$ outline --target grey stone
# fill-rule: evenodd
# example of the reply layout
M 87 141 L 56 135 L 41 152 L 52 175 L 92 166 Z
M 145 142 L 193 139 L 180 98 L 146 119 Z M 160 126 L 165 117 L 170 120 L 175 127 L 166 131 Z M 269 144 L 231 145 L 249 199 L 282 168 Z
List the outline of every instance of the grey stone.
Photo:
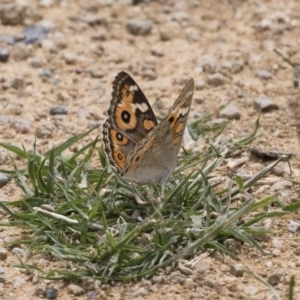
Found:
M 104 72 L 103 72 L 100 70 L 92 70 L 91 69 L 90 74 L 92 78 L 100 78 L 104 77 Z
M 217 58 L 214 56 L 209 54 L 205 54 L 197 58 L 196 63 L 195 61 L 196 68 L 200 68 L 204 71 L 203 72 L 210 74 L 214 74 L 216 71 L 217 62 Z
M 16 41 L 15 36 L 10 34 L 5 34 L 0 36 L 0 41 L 8 45 L 14 45 Z
M 26 45 L 22 44 L 16 44 L 13 49 L 13 56 L 16 61 L 22 61 L 27 59 L 31 54 L 30 50 L 29 49 Z
M 291 181 L 285 180 L 282 180 L 278 181 L 272 185 L 271 190 L 276 192 L 277 191 L 289 189 L 290 190 L 292 188 L 293 184 Z
M 187 24 L 190 20 L 190 16 L 187 12 L 183 11 L 178 11 L 174 12 L 171 16 L 171 18 L 174 22 L 175 21 L 181 24 L 182 25 L 183 25 Z
M 13 79 L 11 86 L 16 89 L 20 89 L 24 87 L 24 80 L 21 78 L 17 78 Z
M 168 41 L 172 39 L 176 34 L 176 32 L 172 26 L 162 26 L 160 29 L 160 39 L 163 41 Z
M 10 54 L 8 49 L 6 48 L 1 47 L 0 50 L 0 62 L 7 62 L 9 58 L 9 54 Z
M 200 34 L 198 29 L 193 27 L 190 27 L 186 29 L 186 37 L 187 41 L 192 42 L 198 42 L 200 39 Z
M 26 283 L 26 281 L 23 277 L 17 276 L 14 278 L 14 282 L 13 285 L 14 289 L 16 289 L 20 287 Z
M 74 294 L 72 295 L 79 296 L 85 294 L 85 290 L 81 287 L 77 285 L 73 284 L 69 284 L 67 288 L 69 293 Z
M 255 72 L 255 76 L 263 79 L 272 79 L 273 77 L 273 76 L 269 71 L 265 70 L 256 70 Z
M 18 120 L 14 120 L 12 124 L 15 129 L 17 133 L 21 133 L 24 134 L 29 133 L 30 127 L 30 123 L 26 120 L 20 119 L 16 119 Z
M 209 85 L 216 87 L 224 85 L 226 83 L 226 79 L 225 78 L 222 74 L 218 73 L 214 74 L 208 75 L 207 82 Z
M 287 228 L 290 232 L 294 233 L 298 231 L 300 226 L 300 223 L 293 220 L 290 220 L 287 226 Z
M 106 18 L 103 17 L 96 14 L 89 13 L 91 14 L 87 14 L 84 18 L 83 21 L 92 26 L 97 25 L 106 25 L 107 23 L 107 22 Z
M 65 63 L 71 65 L 75 63 L 76 61 L 76 56 L 72 53 L 65 53 L 64 55 L 64 59 Z
M 128 22 L 127 21 L 126 27 L 129 32 L 134 35 L 139 35 L 144 36 L 150 34 L 152 30 L 152 22 L 149 20 L 132 20 Z
M 15 247 L 11 250 L 12 254 L 17 254 L 18 256 L 22 256 L 26 253 L 25 252 L 22 248 L 16 247 Z
M 165 55 L 164 50 L 164 48 L 158 45 L 156 46 L 154 46 L 151 51 L 151 54 L 155 56 L 161 57 Z
M 0 173 L 0 188 L 4 187 L 9 181 L 8 176 L 6 174 L 2 173 Z M 1 252 L 0 251 L 0 256 L 1 256 Z M 0 258 L 1 261 L 1 257 Z
M 142 288 L 138 288 L 135 292 L 134 291 L 131 295 L 132 298 L 144 297 L 145 296 L 150 292 L 147 291 L 149 290 L 144 287 L 140 287 Z
M 27 27 L 22 31 L 22 35 L 23 33 L 25 37 L 24 42 L 26 44 L 33 44 L 44 39 L 46 39 L 45 38 L 49 32 L 49 28 L 39 25 L 31 25 Z
M 239 110 L 235 105 L 231 104 L 228 104 L 230 105 L 226 105 L 223 109 L 220 110 L 218 117 L 220 118 L 224 118 L 230 120 L 234 120 L 232 119 L 239 120 L 241 116 L 241 114 Z
M 50 70 L 46 69 L 42 70 L 41 70 L 38 75 L 40 76 L 38 77 L 45 78 L 51 78 L 52 76 L 52 72 Z
M 58 293 L 57 289 L 53 288 L 49 288 L 45 290 L 44 294 L 43 294 L 45 298 L 50 299 L 56 299 L 58 295 Z
M 267 281 L 269 283 L 274 286 L 275 285 L 277 285 L 281 280 L 282 274 L 277 271 L 275 271 L 275 272 L 268 276 Z
M 25 6 L 22 6 L 14 4 L 3 4 L 1 5 L 0 14 L 0 18 L 2 25 L 19 25 L 23 24 L 25 15 Z
M 63 106 L 53 106 L 55 107 L 51 107 L 50 111 L 50 115 L 67 115 L 68 113 L 68 111 L 67 107 Z
M 5 249 L 0 249 L 0 261 L 5 261 L 6 260 L 8 255 L 8 251 Z
M 236 277 L 243 277 L 244 273 L 243 265 L 241 264 L 234 264 L 236 265 L 231 265 L 230 268 L 230 274 L 234 275 Z
M 195 85 L 195 90 L 202 90 L 204 89 L 206 84 L 205 83 L 203 80 L 199 79 L 197 79 L 197 81 L 196 79 L 194 83 Z
M 45 125 L 43 125 L 39 127 L 38 126 L 35 132 L 35 136 L 38 138 L 47 139 L 45 138 L 50 138 L 52 135 L 52 130 L 48 127 Z
M 155 80 L 157 78 L 157 74 L 153 68 L 148 66 L 144 66 L 142 69 L 142 77 L 150 80 Z
M 22 106 L 18 104 L 14 103 L 9 103 L 5 108 L 4 110 L 5 114 L 10 115 L 17 115 L 15 116 L 21 115 L 23 110 L 22 111 Z
M 41 60 L 37 58 L 32 58 L 31 61 L 31 66 L 34 68 L 40 68 L 44 66 L 42 65 L 46 64 Z
M 2 149 L 0 149 L 0 165 L 2 165 L 6 162 L 7 158 L 7 153 Z M 0 125 L 1 123 L 1 118 L 0 120 Z
M 273 102 L 270 98 L 265 95 L 260 95 L 259 97 L 254 100 L 254 108 L 263 112 L 277 109 L 279 108 L 277 104 Z

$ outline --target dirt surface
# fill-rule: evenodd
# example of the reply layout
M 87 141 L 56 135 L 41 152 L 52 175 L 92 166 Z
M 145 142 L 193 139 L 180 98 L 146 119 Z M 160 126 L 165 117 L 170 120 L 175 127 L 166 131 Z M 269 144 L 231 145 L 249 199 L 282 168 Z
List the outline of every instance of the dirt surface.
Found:
M 45 151 L 96 124 L 104 121 L 111 93 L 111 82 L 118 72 L 124 70 L 132 75 L 144 92 L 156 112 L 165 112 L 170 107 L 189 78 L 194 77 L 196 87 L 190 120 L 209 110 L 215 110 L 215 117 L 234 118 L 221 138 L 240 136 L 251 131 L 259 114 L 253 102 L 263 94 L 273 102 L 269 110 L 262 113 L 260 122 L 264 132 L 254 144 L 266 150 L 274 149 L 293 153 L 291 164 L 294 172 L 291 178 L 288 173 L 286 163 L 281 165 L 255 188 L 248 192 L 256 196 L 278 193 L 279 199 L 286 204 L 298 201 L 297 187 L 285 179 L 298 179 L 300 170 L 295 115 L 289 108 L 289 102 L 297 99 L 299 91 L 293 87 L 293 69 L 272 51 L 276 48 L 296 63 L 300 63 L 299 49 L 300 27 L 300 2 L 296 0 L 281 2 L 276 0 L 232 1 L 215 0 L 207 1 L 148 1 L 134 6 L 131 1 L 98 0 L 74 1 L 44 0 L 24 0 L 16 2 L 13 12 L 22 16 L 16 25 L 0 25 L 0 59 L 3 60 L 3 48 L 9 52 L 8 61 L 0 63 L 0 141 L 31 149 L 35 139 L 40 152 Z M 120 283 L 110 286 L 98 283 L 89 291 L 77 296 L 76 291 L 65 282 L 52 282 L 30 277 L 13 266 L 19 261 L 10 250 L 0 259 L 0 270 L 6 283 L 0 283 L 0 299 L 41 299 L 37 291 L 46 287 L 56 287 L 60 299 L 273 299 L 270 290 L 256 279 L 245 273 L 241 278 L 230 272 L 230 267 L 240 264 L 271 283 L 281 297 L 287 296 L 289 275 L 296 275 L 295 299 L 300 299 L 300 288 L 297 280 L 300 274 L 298 233 L 290 229 L 292 217 L 297 220 L 298 214 L 286 219 L 275 219 L 264 221 L 261 225 L 274 231 L 275 235 L 260 242 L 265 255 L 247 245 L 239 246 L 237 252 L 238 260 L 212 253 L 191 264 L 192 275 L 177 271 L 170 275 L 161 274 L 149 281 L 126 284 Z M 223 162 L 219 174 L 227 180 L 230 173 L 240 172 L 253 175 L 267 165 L 263 160 L 249 156 L 249 152 L 244 152 Z M 41 41 L 27 45 L 22 42 L 24 27 L 35 24 L 43 25 L 49 32 Z M 1 200 L 12 200 L 22 198 L 22 193 L 12 182 L 0 190 Z M 20 238 L 20 230 L 3 227 L 0 233 L 0 242 Z M 1 168 L 10 168 L 11 164 L 8 153 L 2 149 L 0 155 Z M 69 112 L 65 115 L 50 115 L 50 109 L 56 106 L 65 106 Z M 230 163 L 243 157 L 249 157 L 240 165 L 231 170 Z M 41 260 L 37 263 L 46 269 L 54 265 L 50 261 Z M 223 113 L 217 109 L 230 102 L 231 108 Z M 10 1 L 1 0 L 0 5 L 2 11 Z M 93 140 L 100 130 L 85 140 Z M 6 216 L 1 213 L 0 218 L 5 222 Z M 15 38 L 21 42 L 11 42 L 11 37 Z M 2 244 L 1 251 L 7 248 Z

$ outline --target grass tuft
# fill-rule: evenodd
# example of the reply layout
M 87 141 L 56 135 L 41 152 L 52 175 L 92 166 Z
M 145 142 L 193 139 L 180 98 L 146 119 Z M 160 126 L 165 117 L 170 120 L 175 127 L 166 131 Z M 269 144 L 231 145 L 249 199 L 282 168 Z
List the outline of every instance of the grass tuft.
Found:
M 19 227 L 26 232 L 26 239 L 17 241 L 27 247 L 27 253 L 18 266 L 33 274 L 49 279 L 79 279 L 94 278 L 105 282 L 114 280 L 128 280 L 151 276 L 159 269 L 168 266 L 174 269 L 179 258 L 191 258 L 200 252 L 210 249 L 235 256 L 222 242 L 228 238 L 235 238 L 262 251 L 253 234 L 269 233 L 256 225 L 262 219 L 287 214 L 298 208 L 291 206 L 279 212 L 272 211 L 271 204 L 276 202 L 276 196 L 267 196 L 257 200 L 253 198 L 238 206 L 232 197 L 244 192 L 274 168 L 283 158 L 279 159 L 244 183 L 241 177 L 234 178 L 229 187 L 224 188 L 221 183 L 213 183 L 210 179 L 212 173 L 229 153 L 233 147 L 242 148 L 251 143 L 259 133 L 259 121 L 256 122 L 253 132 L 237 141 L 226 141 L 220 142 L 219 137 L 227 124 L 213 128 L 205 128 L 205 122 L 209 117 L 205 115 L 190 126 L 193 139 L 206 138 L 210 143 L 206 153 L 193 154 L 186 150 L 173 174 L 173 178 L 161 186 L 149 185 L 140 186 L 118 176 L 108 163 L 101 145 L 98 150 L 98 156 L 102 165 L 102 169 L 93 169 L 89 165 L 98 144 L 98 138 L 85 146 L 72 156 L 68 158 L 63 155 L 64 151 L 90 134 L 93 129 L 73 137 L 62 144 L 42 154 L 37 151 L 35 143 L 31 154 L 22 148 L 0 143 L 2 147 L 21 158 L 27 163 L 27 168 L 20 170 L 12 159 L 13 171 L 0 170 L 9 175 L 10 180 L 14 180 L 23 191 L 25 197 L 16 201 L 0 201 L 0 207 L 7 213 L 9 221 L 0 225 Z M 56 269 L 45 270 L 32 262 L 41 257 L 56 261 Z

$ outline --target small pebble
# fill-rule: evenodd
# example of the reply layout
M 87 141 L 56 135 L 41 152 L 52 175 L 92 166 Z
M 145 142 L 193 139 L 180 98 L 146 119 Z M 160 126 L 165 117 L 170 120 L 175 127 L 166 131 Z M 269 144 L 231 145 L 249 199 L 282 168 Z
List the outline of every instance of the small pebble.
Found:
M 38 75 L 39 77 L 44 78 L 51 78 L 52 76 L 52 72 L 50 70 L 46 69 L 45 69 L 41 71 L 40 72 Z
M 132 34 L 135 35 L 139 35 L 144 36 L 150 34 L 152 30 L 152 22 L 149 20 L 130 20 L 126 25 L 127 30 Z
M 272 253 L 274 257 L 277 257 L 281 255 L 281 253 L 280 249 L 273 249 Z
M 30 123 L 28 121 L 20 119 L 16 120 L 12 123 L 12 124 L 15 129 L 17 133 L 25 134 L 29 133 L 30 129 Z
M 17 78 L 13 79 L 11 86 L 16 89 L 20 89 L 24 87 L 24 80 L 21 78 Z
M 273 239 L 272 243 L 274 248 L 277 249 L 282 249 L 283 247 L 283 241 L 275 238 L 276 239 Z
M 224 118 L 230 120 L 239 120 L 241 117 L 241 113 L 239 109 L 233 104 L 229 103 L 231 104 L 226 105 L 223 109 L 220 110 L 218 117 L 220 118 Z
M 164 48 L 160 46 L 156 45 L 158 46 L 154 46 L 151 51 L 151 54 L 155 56 L 161 57 L 165 55 Z
M 143 287 L 139 288 L 130 295 L 131 298 L 137 298 L 146 296 L 149 293 L 147 289 Z
M 25 60 L 29 57 L 30 57 L 32 50 L 27 46 L 23 44 L 16 44 L 13 49 L 13 56 L 16 61 L 21 61 Z
M 37 127 L 35 134 L 36 137 L 38 138 L 47 139 L 45 138 L 50 138 L 52 135 L 52 130 L 48 127 L 45 125 L 41 125 L 43 126 Z
M 212 74 L 208 75 L 207 82 L 210 85 L 214 87 L 216 87 L 224 85 L 226 83 L 226 79 L 225 78 L 222 74 L 218 73 L 214 74 Z
M 22 25 L 24 21 L 25 13 L 25 6 L 23 6 L 11 3 L 12 4 L 5 4 L 2 2 L 0 10 L 0 18 L 2 25 L 14 25 L 12 26 L 18 25 Z
M 23 277 L 17 276 L 14 278 L 14 283 L 13 285 L 14 289 L 18 289 L 19 288 L 26 283 L 26 281 Z
M 272 74 L 268 71 L 264 70 L 256 70 L 255 72 L 255 76 L 263 79 L 271 79 L 273 78 Z
M 32 58 L 31 61 L 31 66 L 34 68 L 39 68 L 43 67 L 45 63 L 41 60 L 37 58 Z
M 195 65 L 196 65 L 196 69 L 197 69 L 201 68 L 204 72 L 210 74 L 214 74 L 216 71 L 217 59 L 215 56 L 207 54 L 206 54 L 197 58 Z
M 4 110 L 5 114 L 9 115 L 13 115 L 17 116 L 21 115 L 23 110 L 21 105 L 13 103 L 9 103 L 5 108 Z
M 202 90 L 204 89 L 206 84 L 205 83 L 203 80 L 197 79 L 199 80 L 195 80 L 195 90 Z
M 142 71 L 142 77 L 150 80 L 155 80 L 157 77 L 157 73 L 152 69 L 154 68 L 144 68 Z
M 26 44 L 33 44 L 37 42 L 38 41 L 42 41 L 47 35 L 49 31 L 49 28 L 44 27 L 46 26 L 36 25 L 29 25 L 31 26 L 27 26 L 22 32 L 22 33 L 25 37 L 24 42 Z
M 56 47 L 55 43 L 51 40 L 47 39 L 43 40 L 41 42 L 42 49 L 46 51 L 47 52 L 51 53 L 55 53 L 56 51 Z
M 9 50 L 6 48 L 0 47 L 0 62 L 7 62 L 9 58 Z
M 300 226 L 300 223 L 293 220 L 290 220 L 287 226 L 287 228 L 290 232 L 294 233 L 298 231 Z
M 19 256 L 23 256 L 25 253 L 25 251 L 21 248 L 15 247 L 11 250 L 12 254 L 17 254 Z
M 5 261 L 7 259 L 8 251 L 5 249 L 0 249 L 0 261 Z M 0 178 L 1 176 L 2 172 L 1 174 L 0 172 Z
M 55 107 L 51 107 L 50 111 L 50 115 L 67 115 L 68 113 L 68 111 L 67 107 L 63 106 L 53 106 Z
M 57 298 L 58 294 L 58 293 L 57 289 L 53 288 L 49 288 L 47 289 L 46 289 L 44 293 L 44 297 L 48 299 L 53 299 Z
M 243 277 L 244 273 L 243 265 L 241 264 L 234 264 L 236 265 L 231 265 L 230 268 L 230 273 L 235 276 L 238 277 Z
M 290 190 L 292 188 L 293 184 L 291 181 L 287 180 L 280 180 L 278 181 L 272 185 L 271 190 L 275 192 L 282 190 L 288 190 L 286 189 Z
M 76 61 L 76 56 L 74 54 L 70 53 L 65 53 L 64 56 L 64 60 L 66 64 L 73 65 Z
M 273 102 L 270 98 L 265 95 L 260 95 L 259 97 L 254 100 L 254 108 L 260 111 L 264 112 L 274 110 L 279 108 L 277 104 Z
M 0 188 L 4 187 L 9 181 L 8 176 L 5 174 L 0 172 Z M 1 256 L 1 252 L 0 254 Z M 1 261 L 1 257 L 0 259 Z
M 276 271 L 273 273 L 269 276 L 268 275 L 267 282 L 274 286 L 275 285 L 277 285 L 281 280 L 282 274 Z
M 259 292 L 259 290 L 257 286 L 247 285 L 245 288 L 245 293 L 249 294 L 247 295 L 251 295 L 253 296 Z
M 94 78 L 100 78 L 104 77 L 105 73 L 100 70 L 91 70 L 90 73 L 91 77 Z
M 73 284 L 69 284 L 67 288 L 68 288 L 68 292 L 76 296 L 79 296 L 85 294 L 85 290 L 81 287 L 77 285 Z

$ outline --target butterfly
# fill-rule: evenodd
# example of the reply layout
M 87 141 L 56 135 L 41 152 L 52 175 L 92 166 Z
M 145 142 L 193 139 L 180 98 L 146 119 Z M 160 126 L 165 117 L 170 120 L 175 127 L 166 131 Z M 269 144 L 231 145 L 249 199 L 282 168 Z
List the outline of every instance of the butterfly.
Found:
M 121 71 L 115 78 L 113 84 L 112 99 L 107 113 L 108 117 L 103 126 L 103 139 L 105 150 L 111 165 L 115 167 L 120 175 L 140 183 L 153 183 L 157 184 L 162 183 L 167 180 L 176 167 L 177 163 L 177 156 L 181 146 L 186 125 L 192 101 L 194 89 L 194 82 L 192 78 L 187 82 L 181 93 L 165 117 L 159 124 L 148 101 L 142 91 L 132 77 L 125 72 Z

